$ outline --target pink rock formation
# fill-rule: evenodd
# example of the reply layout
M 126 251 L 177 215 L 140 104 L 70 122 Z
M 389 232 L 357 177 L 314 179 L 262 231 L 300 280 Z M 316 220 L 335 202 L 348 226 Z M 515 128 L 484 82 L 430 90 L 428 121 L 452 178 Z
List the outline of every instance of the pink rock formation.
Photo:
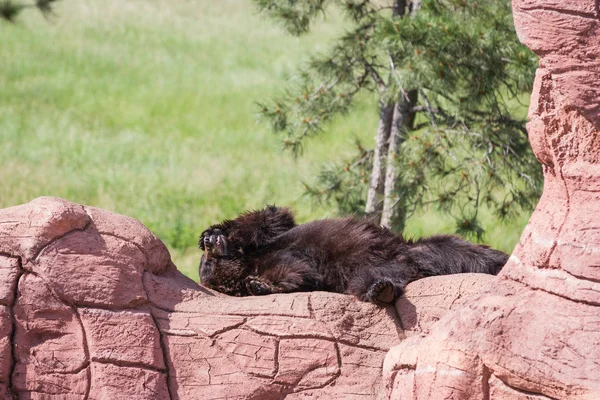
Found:
M 498 279 L 491 280 L 479 294 L 471 297 L 462 306 L 445 314 L 426 336 L 413 336 L 390 351 L 384 366 L 388 395 L 393 398 L 512 399 L 600 399 L 600 134 L 600 0 L 513 0 L 516 26 L 521 40 L 541 56 L 529 112 L 528 131 L 533 150 L 543 166 L 545 180 L 544 193 L 509 262 Z
M 450 310 L 458 309 L 471 296 L 482 293 L 488 282 L 496 278 L 491 275 L 473 273 L 448 276 L 436 276 L 416 281 L 407 286 L 405 295 L 396 302 L 395 307 L 399 317 L 401 325 L 407 337 L 429 333 L 433 325 Z
M 0 398 L 41 399 L 280 399 L 319 398 L 336 399 L 371 398 L 383 392 L 381 368 L 386 352 L 404 336 L 392 307 L 387 309 L 360 302 L 349 296 L 327 293 L 313 293 L 243 298 L 228 297 L 202 288 L 176 270 L 164 245 L 136 220 L 91 207 L 85 207 L 55 198 L 40 198 L 24 205 L 0 210 Z
M 0 399 L 283 399 L 319 398 L 324 399 L 443 399 L 600 399 L 600 147 L 600 0 L 514 0 L 515 19 L 521 40 L 542 56 L 530 108 L 529 132 L 532 146 L 545 171 L 545 191 L 513 255 L 499 278 L 467 275 L 430 278 L 412 283 L 396 307 L 380 308 L 340 294 L 306 293 L 234 299 L 205 289 L 177 272 L 164 245 L 141 224 L 131 218 L 53 198 L 41 198 L 21 206 L 0 210 Z

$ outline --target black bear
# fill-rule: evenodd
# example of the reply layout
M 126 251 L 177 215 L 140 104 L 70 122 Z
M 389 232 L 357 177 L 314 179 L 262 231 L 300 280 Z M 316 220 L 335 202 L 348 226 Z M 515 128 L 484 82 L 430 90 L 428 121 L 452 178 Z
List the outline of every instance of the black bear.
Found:
M 473 244 L 451 235 L 438 235 L 414 241 L 405 239 L 363 218 L 322 219 L 297 226 L 291 212 L 285 208 L 269 206 L 263 210 L 247 212 L 234 219 L 213 225 L 202 233 L 198 246 L 204 251 L 201 261 L 199 274 L 202 285 L 230 295 L 243 296 L 321 290 L 355 295 L 361 300 L 381 304 L 391 303 L 403 293 L 404 288 L 409 282 L 428 276 L 471 272 L 497 274 L 509 258 L 505 253 L 480 245 Z

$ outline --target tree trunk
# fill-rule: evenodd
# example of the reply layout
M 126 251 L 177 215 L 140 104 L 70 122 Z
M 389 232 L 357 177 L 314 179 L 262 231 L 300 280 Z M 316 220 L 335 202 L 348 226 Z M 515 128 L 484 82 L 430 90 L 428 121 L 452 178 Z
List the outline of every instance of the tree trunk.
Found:
M 392 7 L 393 16 L 395 17 L 400 16 L 404 16 L 406 12 L 406 0 L 395 0 Z
M 397 193 L 396 182 L 398 178 L 398 173 L 397 160 L 400 146 L 404 140 L 404 133 L 412 128 L 412 124 L 414 119 L 414 112 L 411 111 L 417 102 L 418 93 L 415 89 L 407 93 L 407 98 L 400 96 L 394 107 L 386 164 L 386 168 L 383 209 L 380 224 L 389 229 L 393 229 L 400 232 L 404 229 L 405 223 L 405 212 L 404 207 L 399 198 Z
M 422 0 L 412 0 L 409 5 L 409 12 L 411 16 L 414 16 L 419 9 L 421 8 L 421 4 Z
M 365 212 L 369 215 L 381 214 L 383 204 L 382 199 L 384 194 L 385 160 L 387 156 L 388 146 L 392 123 L 394 104 L 381 99 L 380 104 L 380 116 L 374 152 L 373 164 L 365 209 Z
M 401 231 L 404 227 L 405 218 L 403 213 L 396 215 L 396 205 L 398 201 L 395 192 L 395 184 L 398 175 L 396 161 L 402 140 L 402 132 L 411 126 L 415 114 L 410 111 L 416 102 L 418 92 L 412 91 L 407 95 L 408 99 L 401 97 L 394 103 L 387 103 L 382 100 L 380 104 L 380 117 L 374 153 L 373 165 L 365 210 L 368 215 L 381 214 L 380 224 L 388 228 L 392 228 L 392 224 Z M 405 16 L 408 11 L 414 13 L 420 5 L 420 0 L 399 0 L 393 0 L 393 17 Z M 387 90 L 392 81 L 391 75 L 386 90 Z M 383 202 L 380 200 L 383 194 Z M 408 4 L 410 10 L 406 9 Z

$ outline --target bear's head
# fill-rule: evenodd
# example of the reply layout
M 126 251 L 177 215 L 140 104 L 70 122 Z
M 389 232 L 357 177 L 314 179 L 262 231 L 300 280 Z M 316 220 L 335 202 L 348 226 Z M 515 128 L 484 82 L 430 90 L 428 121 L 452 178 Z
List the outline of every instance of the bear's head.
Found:
M 204 251 L 200 263 L 199 271 L 200 281 L 202 285 L 226 294 L 234 296 L 247 296 L 248 294 L 244 284 L 244 280 L 250 273 L 248 266 L 243 261 L 243 250 L 232 245 L 228 238 L 218 228 L 210 231 L 205 231 L 201 236 L 199 246 Z

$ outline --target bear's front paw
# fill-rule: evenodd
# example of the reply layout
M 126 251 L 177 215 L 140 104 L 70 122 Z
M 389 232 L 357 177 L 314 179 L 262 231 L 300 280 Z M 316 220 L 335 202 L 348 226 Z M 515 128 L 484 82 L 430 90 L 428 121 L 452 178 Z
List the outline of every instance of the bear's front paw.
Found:
M 257 277 L 250 276 L 246 278 L 245 283 L 246 288 L 249 294 L 256 296 L 261 295 L 271 294 L 272 292 L 269 285 L 262 281 Z
M 204 231 L 200 234 L 198 245 L 200 249 L 204 251 L 211 246 L 211 238 L 215 237 L 213 231 L 215 230 L 211 228 L 209 228 Z
M 199 244 L 200 249 L 201 249 L 211 256 L 214 257 L 226 256 L 230 254 L 230 247 L 228 243 L 228 239 L 220 229 L 213 229 L 209 228 L 202 233 L 200 237 Z
M 377 304 L 385 304 L 393 302 L 397 296 L 396 287 L 393 282 L 389 279 L 385 278 L 381 278 L 371 285 L 367 293 L 367 299 L 371 302 Z

